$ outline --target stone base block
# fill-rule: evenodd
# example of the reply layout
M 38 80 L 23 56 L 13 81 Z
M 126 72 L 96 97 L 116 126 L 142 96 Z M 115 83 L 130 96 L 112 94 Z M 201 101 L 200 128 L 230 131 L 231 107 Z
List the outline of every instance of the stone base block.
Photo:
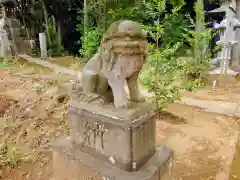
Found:
M 143 167 L 138 171 L 134 172 L 130 172 L 124 171 L 100 160 L 85 153 L 73 147 L 71 141 L 68 139 L 59 139 L 53 146 L 53 158 L 54 172 L 55 180 L 171 180 L 171 171 L 173 156 L 172 152 L 168 148 L 164 147 L 160 147 L 156 149 L 155 153 Z
M 155 149 L 156 125 L 156 121 L 154 109 L 152 103 L 136 103 L 134 108 L 126 109 L 119 109 L 113 108 L 110 104 L 103 106 L 105 105 L 92 104 L 75 101 L 71 101 L 69 108 L 70 135 L 74 146 L 78 149 L 111 164 L 126 171 L 136 171 L 142 167 L 145 163 L 154 153 Z

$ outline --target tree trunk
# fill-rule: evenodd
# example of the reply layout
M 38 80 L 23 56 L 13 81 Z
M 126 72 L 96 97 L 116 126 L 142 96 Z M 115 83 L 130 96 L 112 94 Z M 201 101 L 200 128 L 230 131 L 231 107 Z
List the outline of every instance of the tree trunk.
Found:
M 84 0 L 84 34 L 85 34 L 87 29 L 88 23 L 88 9 L 87 0 Z
M 59 20 L 58 19 L 57 26 L 57 50 L 59 55 L 61 52 L 62 43 L 61 34 L 61 25 Z
M 26 21 L 24 15 L 25 10 L 25 6 L 21 6 L 20 4 L 20 10 L 21 8 L 20 15 L 22 18 L 25 31 L 26 30 L 28 40 L 29 39 L 31 39 L 29 30 L 26 24 Z M 33 7 L 33 4 L 32 5 Z
M 15 54 L 14 54 L 16 58 L 16 54 L 17 56 L 19 52 L 17 46 L 16 47 L 16 42 L 15 33 L 13 31 L 12 21 L 8 21 L 10 22 L 10 31 L 12 38 L 12 40 L 14 51 Z
M 198 44 L 198 40 L 200 40 L 200 35 L 201 33 L 204 29 L 204 14 L 201 13 L 204 13 L 204 9 L 203 0 L 197 0 L 196 5 L 195 3 L 196 8 L 195 6 L 196 14 L 196 22 L 195 29 L 196 33 L 194 49 L 194 57 L 197 64 L 199 64 L 203 57 L 205 52 L 203 52 L 200 48 Z
M 44 14 L 44 18 L 46 26 L 47 34 L 48 41 L 50 48 L 52 44 L 52 43 L 50 35 L 49 27 L 47 26 L 49 26 L 48 15 L 47 10 L 45 4 L 43 0 L 41 0 L 43 10 Z

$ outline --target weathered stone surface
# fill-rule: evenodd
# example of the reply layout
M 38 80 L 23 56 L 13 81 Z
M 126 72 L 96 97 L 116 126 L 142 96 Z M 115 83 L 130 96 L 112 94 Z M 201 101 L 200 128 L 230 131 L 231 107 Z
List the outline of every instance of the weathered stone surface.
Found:
M 101 99 L 102 103 L 114 102 L 115 108 L 127 108 L 131 106 L 131 101 L 128 100 L 124 87 L 125 80 L 127 84 L 130 94 L 130 99 L 135 102 L 143 102 L 145 98 L 141 95 L 138 83 L 138 77 L 143 65 L 146 61 L 148 52 L 147 34 L 145 30 L 143 30 L 140 24 L 136 22 L 129 20 L 121 20 L 115 22 L 111 24 L 106 33 L 104 33 L 98 52 L 89 60 L 83 69 L 82 77 L 83 91 L 84 100 L 88 101 L 96 98 Z
M 139 171 L 135 172 L 127 172 L 117 168 L 107 163 L 103 163 L 102 161 L 83 152 L 73 147 L 71 141 L 67 139 L 59 139 L 53 146 L 53 152 L 54 174 L 56 180 L 171 180 L 171 171 L 173 155 L 169 149 L 165 147 L 161 147 L 157 148 L 155 153 L 143 167 Z
M 136 103 L 132 109 L 117 109 L 111 104 L 101 106 L 97 105 L 73 101 L 70 102 L 69 111 L 69 118 L 71 129 L 70 131 L 71 135 L 71 139 L 75 147 L 99 159 L 127 171 L 135 171 L 142 167 L 147 160 L 154 154 L 155 150 L 156 122 L 152 104 L 148 103 Z

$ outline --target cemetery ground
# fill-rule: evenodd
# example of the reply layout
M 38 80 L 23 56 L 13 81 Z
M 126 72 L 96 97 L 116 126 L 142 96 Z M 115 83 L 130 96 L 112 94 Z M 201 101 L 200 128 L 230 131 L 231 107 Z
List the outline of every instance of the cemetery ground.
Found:
M 22 61 L 18 61 L 17 63 L 11 64 L 0 62 L 0 179 L 7 180 L 53 180 L 52 170 L 51 149 L 51 142 L 58 137 L 65 137 L 69 135 L 69 127 L 67 116 L 68 92 L 69 82 L 73 77 L 61 74 L 56 74 L 49 69 Z M 227 179 L 235 152 L 240 126 L 240 120 L 236 117 L 229 117 L 219 114 L 205 112 L 201 109 L 191 106 L 179 104 L 171 104 L 165 111 L 161 113 L 157 122 L 157 145 L 166 145 L 175 152 L 173 168 L 173 175 L 175 180 L 223 180 Z M 187 93 L 187 96 L 204 99 L 211 99 L 236 102 L 240 101 L 240 82 L 226 88 L 218 89 L 215 93 L 211 93 L 209 88 L 205 88 L 194 93 Z M 240 166 L 238 157 L 236 156 L 230 177 L 232 179 L 240 179 Z M 82 64 L 75 64 L 74 67 L 82 68 Z M 67 67 L 73 67 L 71 64 L 61 64 Z

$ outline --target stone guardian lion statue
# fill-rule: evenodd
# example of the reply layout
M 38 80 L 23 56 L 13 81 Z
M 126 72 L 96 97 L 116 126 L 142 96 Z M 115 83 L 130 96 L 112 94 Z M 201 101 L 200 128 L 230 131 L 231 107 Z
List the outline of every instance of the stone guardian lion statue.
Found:
M 125 108 L 130 107 L 132 101 L 136 102 L 140 102 L 144 101 L 144 99 L 140 92 L 138 85 L 138 76 L 147 57 L 147 45 L 148 47 L 147 38 L 147 33 L 142 28 L 140 24 L 136 22 L 128 20 L 114 22 L 109 28 L 102 38 L 101 43 L 99 50 L 88 62 L 83 69 L 82 83 L 83 87 L 83 94 L 93 98 L 100 98 L 102 103 L 107 103 L 113 101 L 116 108 Z M 130 94 L 130 102 L 128 99 L 124 87 L 124 83 L 126 79 Z

